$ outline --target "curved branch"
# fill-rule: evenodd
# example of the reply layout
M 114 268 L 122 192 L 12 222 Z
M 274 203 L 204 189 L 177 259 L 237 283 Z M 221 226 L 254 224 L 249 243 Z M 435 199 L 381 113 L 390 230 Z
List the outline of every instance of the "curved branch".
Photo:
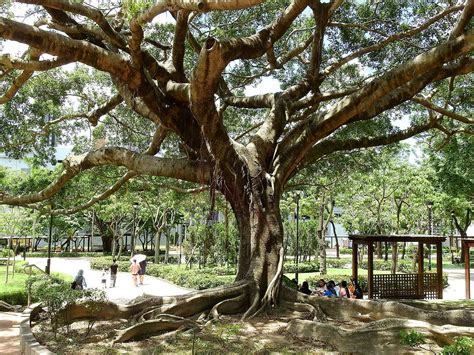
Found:
M 474 1 L 472 0 L 466 0 L 465 7 L 463 11 L 456 24 L 451 31 L 449 39 L 453 39 L 457 37 L 462 34 L 464 30 L 467 26 L 469 22 L 474 14 Z
M 16 77 L 9 89 L 5 92 L 3 96 L 0 97 L 0 105 L 9 102 L 16 94 L 21 88 L 33 75 L 34 71 L 29 70 L 25 70 L 17 77 Z M 30 50 L 30 59 L 36 60 L 40 58 L 40 53 L 36 49 Z M 1 59 L 8 60 L 9 56 L 3 56 Z M 0 64 L 3 64 L 1 60 Z
M 109 38 L 112 43 L 118 47 L 123 48 L 126 46 L 126 42 L 123 37 L 112 28 L 101 11 L 95 9 L 91 7 L 82 5 L 80 2 L 64 0 L 15 0 L 16 2 L 28 4 L 41 5 L 53 9 L 71 12 L 88 18 L 95 22 Z
M 283 140 L 281 145 L 286 148 L 279 154 L 284 163 L 277 161 L 284 182 L 292 171 L 304 157 L 305 153 L 320 139 L 328 135 L 343 125 L 351 121 L 374 117 L 382 111 L 395 106 L 409 99 L 429 83 L 441 76 L 446 74 L 442 68 L 442 64 L 460 57 L 474 49 L 474 30 L 455 39 L 442 44 L 402 64 L 366 85 L 356 92 L 341 100 L 328 110 L 317 115 L 309 121 L 303 121 L 292 130 Z
M 126 183 L 132 178 L 139 175 L 134 171 L 129 171 L 124 175 L 110 187 L 106 190 L 99 194 L 94 196 L 87 202 L 81 205 L 68 209 L 57 209 L 50 212 L 54 215 L 61 214 L 72 214 L 77 212 L 88 208 L 98 202 L 104 200 L 116 192 Z M 168 131 L 161 126 L 158 126 L 156 130 L 151 143 L 148 148 L 143 154 L 153 156 L 158 152 L 163 141 L 166 138 Z
M 105 103 L 88 113 L 87 117 L 92 126 L 96 126 L 100 117 L 101 117 L 111 111 L 121 103 L 123 102 L 123 98 L 120 94 L 116 94 Z
M 35 27 L 14 21 L 6 18 L 0 17 L 0 37 L 2 38 L 27 44 L 44 52 L 62 58 L 73 61 L 78 61 L 91 66 L 95 68 L 109 73 L 127 84 L 133 89 L 137 89 L 142 81 L 142 77 L 139 71 L 134 70 L 128 61 L 127 61 L 118 54 L 106 50 L 97 46 L 84 41 L 75 40 L 59 34 L 42 30 Z
M 415 126 L 409 128 L 392 134 L 375 137 L 364 137 L 357 139 L 328 139 L 321 142 L 314 146 L 307 155 L 306 159 L 302 161 L 300 168 L 302 168 L 328 155 L 337 151 L 350 151 L 358 149 L 392 144 L 409 138 L 435 127 L 437 122 L 431 121 L 424 124 Z
M 175 35 L 173 40 L 172 53 L 172 61 L 174 68 L 182 81 L 185 81 L 185 78 L 183 62 L 185 51 L 185 41 L 186 35 L 188 31 L 188 23 L 189 11 L 182 10 L 177 13 Z
M 413 36 L 421 32 L 426 29 L 434 23 L 451 13 L 463 9 L 464 6 L 453 6 L 446 9 L 437 15 L 433 17 L 421 25 L 411 30 L 395 34 L 375 44 L 358 50 L 326 68 L 323 72 L 326 76 L 333 72 L 348 62 L 365 54 L 381 49 L 389 44 L 399 40 Z
M 435 111 L 451 118 L 460 122 L 468 124 L 474 124 L 474 120 L 473 118 L 465 117 L 454 112 L 452 112 L 448 110 L 438 106 L 427 100 L 420 97 L 415 96 L 410 100 L 417 103 L 431 110 Z
M 2 55 L 0 58 L 0 66 L 4 66 L 5 68 L 12 69 L 18 69 L 30 71 L 44 71 L 52 69 L 71 63 L 71 60 L 64 59 L 46 60 L 39 61 L 31 60 L 27 61 L 19 59 L 11 59 L 9 55 Z
M 117 166 L 123 166 L 139 174 L 146 175 L 170 177 L 198 183 L 208 183 L 211 175 L 211 165 L 205 162 L 198 162 L 181 159 L 168 159 L 138 154 L 123 148 L 103 148 L 83 155 L 68 157 L 63 163 L 65 168 L 61 175 L 52 183 L 40 192 L 16 197 L 4 194 L 0 194 L 0 204 L 21 205 L 29 204 L 43 201 L 50 198 L 54 195 L 69 181 L 80 173 L 81 171 L 90 169 L 97 166 L 104 166 L 108 165 Z

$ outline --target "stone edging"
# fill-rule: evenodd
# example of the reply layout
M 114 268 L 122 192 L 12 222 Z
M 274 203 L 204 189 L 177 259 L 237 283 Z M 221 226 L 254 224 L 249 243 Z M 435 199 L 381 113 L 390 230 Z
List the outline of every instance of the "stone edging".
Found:
M 34 355 L 38 354 L 45 355 L 51 355 L 55 353 L 53 353 L 38 343 L 31 330 L 30 323 L 30 317 L 33 312 L 39 307 L 40 307 L 40 303 L 36 303 L 25 309 L 21 315 L 22 319 L 20 323 L 20 343 L 22 351 L 22 354 L 29 355 Z

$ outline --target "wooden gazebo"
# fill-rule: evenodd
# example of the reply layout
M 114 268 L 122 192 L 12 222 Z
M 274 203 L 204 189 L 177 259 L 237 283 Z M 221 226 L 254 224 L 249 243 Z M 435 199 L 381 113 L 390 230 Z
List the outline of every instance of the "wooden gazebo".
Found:
M 446 240 L 444 236 L 424 235 L 350 235 L 349 238 L 352 242 L 352 277 L 358 279 L 358 245 L 367 245 L 368 249 L 368 298 L 371 299 L 442 299 L 443 295 L 442 252 L 442 242 Z M 418 243 L 418 272 L 409 274 L 388 274 L 374 275 L 374 267 L 373 263 L 374 243 L 378 242 L 413 242 Z M 424 273 L 423 262 L 424 244 L 430 245 L 433 244 L 436 246 L 436 273 Z
M 464 252 L 465 276 L 466 298 L 466 300 L 470 300 L 470 268 L 470 247 L 474 247 L 474 239 L 463 239 L 462 241 L 463 247 L 462 249 Z

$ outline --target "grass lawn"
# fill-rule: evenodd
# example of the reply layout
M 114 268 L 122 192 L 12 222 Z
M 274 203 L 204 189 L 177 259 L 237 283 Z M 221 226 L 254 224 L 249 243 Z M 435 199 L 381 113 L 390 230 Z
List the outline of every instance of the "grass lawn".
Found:
M 0 299 L 8 303 L 13 304 L 27 304 L 27 295 L 25 285 L 28 275 L 21 273 L 15 272 L 14 278 L 12 275 L 12 267 L 10 267 L 9 272 L 8 283 L 5 283 L 6 277 L 6 266 L 0 266 Z
M 0 299 L 10 304 L 14 305 L 18 304 L 23 305 L 27 305 L 27 292 L 25 283 L 29 276 L 22 272 L 17 271 L 22 270 L 21 266 L 25 262 L 17 262 L 17 266 L 14 277 L 12 277 L 12 265 L 9 269 L 8 283 L 5 283 L 6 279 L 6 266 L 1 264 L 0 269 Z M 59 273 L 52 273 L 52 275 L 61 278 L 68 282 L 72 282 L 72 276 Z

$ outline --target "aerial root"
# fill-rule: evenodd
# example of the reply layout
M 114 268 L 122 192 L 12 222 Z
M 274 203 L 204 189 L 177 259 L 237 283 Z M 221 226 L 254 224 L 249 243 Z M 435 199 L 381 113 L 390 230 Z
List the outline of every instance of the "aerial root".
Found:
M 201 326 L 196 322 L 191 320 L 185 319 L 178 319 L 171 317 L 164 317 L 161 319 L 151 320 L 136 324 L 119 332 L 113 343 L 124 342 L 137 337 L 142 337 L 147 335 L 154 334 L 165 331 L 169 331 L 184 330 L 191 329 L 200 330 Z
M 400 341 L 400 331 L 409 329 L 417 331 L 423 334 L 438 345 L 443 346 L 451 342 L 453 337 L 462 335 L 474 337 L 474 327 L 462 327 L 450 325 L 437 326 L 426 322 L 420 321 L 394 318 L 375 321 L 358 328 L 352 329 L 344 329 L 339 325 L 335 326 L 327 323 L 318 323 L 306 320 L 293 320 L 288 325 L 287 330 L 299 337 L 314 339 L 328 343 L 342 352 L 354 352 L 354 344 L 364 344 L 364 352 L 384 353 L 399 352 L 403 346 Z

